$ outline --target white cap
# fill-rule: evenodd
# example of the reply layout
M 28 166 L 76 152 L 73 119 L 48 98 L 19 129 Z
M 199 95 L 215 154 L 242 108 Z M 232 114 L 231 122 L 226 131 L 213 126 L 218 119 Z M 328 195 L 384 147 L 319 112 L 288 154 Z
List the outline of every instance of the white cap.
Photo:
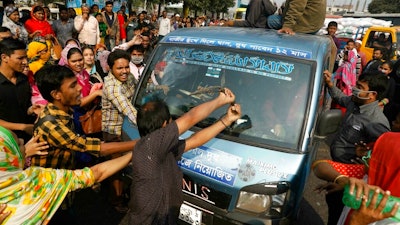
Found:
M 357 40 L 354 42 L 361 44 L 362 46 L 362 41 L 361 40 Z
M 176 14 L 175 17 L 180 17 L 180 15 L 178 14 Z

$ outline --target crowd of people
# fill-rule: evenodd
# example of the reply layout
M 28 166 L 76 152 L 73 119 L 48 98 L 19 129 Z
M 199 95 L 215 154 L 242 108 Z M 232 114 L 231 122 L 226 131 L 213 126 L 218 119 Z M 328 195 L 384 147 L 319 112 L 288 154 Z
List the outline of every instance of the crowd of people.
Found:
M 398 135 L 400 118 L 400 103 L 396 95 L 399 91 L 399 78 L 397 74 L 399 61 L 393 62 L 385 55 L 387 50 L 384 46 L 384 36 L 379 36 L 376 41 L 373 57 L 369 62 L 365 61 L 365 53 L 360 50 L 361 40 L 348 40 L 343 50 L 337 52 L 336 65 L 333 73 L 325 71 L 324 76 L 332 101 L 329 107 L 341 109 L 343 117 L 339 130 L 332 139 L 330 145 L 330 159 L 316 161 L 313 166 L 315 174 L 322 179 L 329 182 L 319 188 L 327 192 L 326 199 L 329 214 L 328 225 L 341 224 L 399 224 L 394 221 L 386 218 L 396 215 L 400 203 L 396 203 L 390 212 L 382 212 L 389 195 L 399 196 L 397 185 L 400 185 L 397 173 L 400 167 L 392 163 L 398 155 Z M 343 203 L 343 188 L 351 183 L 351 190 L 357 189 L 357 198 L 363 201 L 361 208 L 355 212 Z M 337 23 L 333 21 L 328 24 L 327 31 L 332 38 L 336 46 L 340 50 L 340 42 L 336 37 Z M 371 200 L 369 193 L 370 188 L 375 191 L 374 204 L 368 205 Z M 376 202 L 379 193 L 383 193 L 386 198 L 381 202 Z M 386 179 L 389 175 L 392 179 Z
M 0 35 L 0 203 L 0 223 L 22 223 L 34 220 L 38 223 L 51 224 L 72 224 L 76 222 L 70 212 L 74 199 L 74 190 L 91 186 L 108 178 L 112 188 L 110 202 L 119 213 L 127 213 L 128 207 L 120 171 L 131 162 L 133 170 L 129 216 L 130 224 L 175 224 L 183 198 L 179 185 L 183 175 L 175 163 L 183 153 L 208 141 L 241 116 L 240 104 L 233 104 L 236 96 L 228 89 L 224 89 L 217 98 L 196 107 L 175 121 L 171 120 L 168 108 L 163 102 L 149 102 L 137 109 L 132 104 L 134 89 L 157 42 L 175 29 L 215 25 L 271 28 L 285 34 L 305 33 L 314 34 L 322 27 L 325 13 L 325 1 L 319 0 L 300 1 L 305 7 L 299 7 L 299 0 L 287 0 L 281 14 L 277 14 L 277 7 L 269 1 L 251 0 L 244 21 L 236 22 L 199 17 L 195 19 L 176 14 L 170 18 L 165 10 L 160 16 L 131 12 L 127 15 L 124 6 L 117 12 L 113 12 L 113 2 L 109 0 L 101 11 L 97 5 L 82 5 L 82 14 L 78 16 L 73 8 L 59 8 L 60 18 L 54 21 L 50 16 L 49 9 L 40 5 L 33 6 L 29 18 L 21 18 L 18 9 L 13 3 L 5 6 Z M 371 188 L 360 181 L 350 178 L 350 174 L 335 167 L 339 162 L 347 168 L 358 168 L 358 152 L 366 153 L 373 148 L 372 159 L 383 156 L 377 154 L 387 139 L 394 140 L 397 134 L 386 134 L 391 130 L 396 131 L 400 125 L 399 106 L 395 97 L 398 65 L 384 58 L 384 49 L 378 46 L 371 61 L 365 62 L 365 55 L 359 50 L 360 40 L 347 41 L 346 48 L 337 54 L 337 65 L 333 72 L 325 71 L 325 81 L 332 99 L 332 107 L 341 109 L 343 113 L 343 123 L 331 146 L 332 160 L 316 162 L 314 168 L 318 176 L 336 184 L 335 189 L 340 190 L 346 183 Z M 209 127 L 199 131 L 185 140 L 179 140 L 180 135 L 223 105 L 230 105 L 225 116 Z M 102 130 L 96 133 L 86 133 L 79 118 L 91 109 L 101 106 Z M 329 224 L 336 224 L 342 212 L 341 190 L 326 196 L 329 207 Z M 394 211 L 363 220 L 373 210 L 364 205 L 362 209 L 351 215 L 350 224 L 368 224 L 360 221 L 374 222 L 394 215 Z M 142 139 L 123 142 L 121 136 L 124 116 L 137 125 Z M 328 34 L 339 49 L 335 33 L 337 26 L 334 22 L 328 25 Z M 381 186 L 396 195 L 395 187 L 368 179 L 369 184 Z M 366 174 L 363 170 L 354 177 L 361 178 Z

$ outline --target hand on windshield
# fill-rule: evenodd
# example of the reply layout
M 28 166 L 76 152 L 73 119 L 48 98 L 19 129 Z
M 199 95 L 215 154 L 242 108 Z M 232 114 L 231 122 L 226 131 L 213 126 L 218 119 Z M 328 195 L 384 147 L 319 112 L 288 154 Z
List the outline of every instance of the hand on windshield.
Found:
M 218 98 L 222 101 L 223 101 L 223 104 L 230 104 L 228 103 L 233 104 L 235 101 L 235 96 L 231 90 L 227 88 L 223 88 L 222 90 L 221 88 L 220 94 Z
M 238 104 L 233 104 L 228 108 L 226 116 L 226 120 L 230 122 L 228 123 L 232 123 L 234 122 L 240 118 L 241 118 L 241 106 Z
M 332 77 L 332 73 L 331 73 L 327 70 L 326 70 L 323 72 L 325 84 L 329 87 L 333 87 L 333 83 L 331 79 Z

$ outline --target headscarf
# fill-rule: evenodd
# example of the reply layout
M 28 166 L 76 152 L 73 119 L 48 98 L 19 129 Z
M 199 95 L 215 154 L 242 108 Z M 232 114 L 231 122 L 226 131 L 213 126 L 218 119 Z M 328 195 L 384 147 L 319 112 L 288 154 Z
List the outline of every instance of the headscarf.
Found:
M 105 44 L 99 43 L 98 45 L 97 43 L 94 49 L 95 58 L 97 61 L 98 57 L 98 53 L 102 52 L 98 50 L 101 48 L 104 48 L 104 50 L 107 50 L 107 48 Z
M 67 57 L 68 53 L 71 48 L 77 48 L 81 49 L 79 45 L 77 44 L 67 44 L 64 48 L 61 53 L 61 59 L 60 59 L 58 64 L 62 66 L 64 66 L 68 64 L 68 60 Z
M 15 139 L 10 131 L 0 126 L 0 204 L 7 204 L 5 211 L 11 211 L 11 215 L 5 219 L 4 224 L 47 224 L 59 207 L 68 193 L 75 190 L 92 186 L 95 180 L 92 172 L 88 167 L 81 170 L 70 170 L 56 169 L 37 167 L 30 167 L 24 170 L 21 169 L 22 165 L 22 156 Z
M 0 127 L 0 171 L 13 171 L 18 170 L 23 167 L 23 161 L 21 152 L 19 151 L 19 147 L 11 132 L 5 128 L 1 126 Z
M 33 6 L 30 15 L 31 13 L 31 18 L 26 21 L 25 23 L 25 27 L 29 33 L 33 33 L 33 32 L 38 30 L 42 32 L 39 34 L 38 35 L 43 37 L 47 35 L 48 34 L 53 34 L 51 35 L 55 36 L 55 34 L 51 26 L 48 22 L 47 20 L 45 10 L 44 13 L 44 19 L 43 21 L 39 21 L 34 15 L 35 8 L 41 6 Z
M 89 73 L 84 68 L 78 73 L 74 72 L 78 80 L 78 84 L 82 87 L 81 91 L 82 95 L 82 97 L 85 97 L 89 95 L 91 90 L 90 77 Z M 68 44 L 63 50 L 61 54 L 61 58 L 59 62 L 59 65 L 66 66 L 68 67 L 68 60 L 67 55 L 68 57 L 68 52 L 73 48 L 77 48 L 80 50 L 82 49 L 75 43 L 73 44 Z
M 381 135 L 377 140 L 372 151 L 372 153 L 369 164 L 368 181 L 369 184 L 378 186 L 385 190 L 389 190 L 393 196 L 400 197 L 400 163 L 400 133 L 396 132 L 388 132 Z
M 51 54 L 50 47 L 49 49 L 46 42 L 36 41 L 31 41 L 33 42 L 29 43 L 27 52 L 27 56 L 29 60 L 29 67 L 33 74 L 34 74 L 45 65 L 45 63 L 49 60 L 51 56 Z M 39 53 L 47 48 L 48 50 L 44 55 Z
M 7 6 L 4 10 L 5 15 L 8 17 L 14 12 L 19 10 L 18 9 L 16 6 L 9 5 L 11 6 Z
M 98 55 L 98 59 L 102 68 L 102 69 L 104 73 L 108 73 L 108 71 L 106 71 L 106 68 L 108 68 L 108 65 L 107 60 L 110 53 L 110 51 L 106 50 L 99 52 Z
M 9 17 L 13 12 L 18 11 L 18 8 L 14 6 L 7 6 L 5 9 L 5 13 L 3 17 L 3 21 L 2 26 L 5 27 L 9 28 L 13 36 L 14 34 L 14 37 L 17 33 L 17 30 L 19 30 L 19 35 L 18 39 L 26 43 L 28 42 L 28 33 L 24 26 L 20 23 L 16 23 L 9 18 Z
M 27 52 L 27 56 L 29 60 L 33 60 L 34 58 L 39 56 L 39 52 L 40 52 L 47 48 L 47 44 L 45 42 L 37 41 L 32 41 L 28 46 Z

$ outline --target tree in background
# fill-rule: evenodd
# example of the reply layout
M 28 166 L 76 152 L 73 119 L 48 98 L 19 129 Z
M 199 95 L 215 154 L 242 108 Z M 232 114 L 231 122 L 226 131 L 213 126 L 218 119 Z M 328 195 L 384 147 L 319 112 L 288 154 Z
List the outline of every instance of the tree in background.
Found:
M 372 1 L 368 6 L 368 10 L 369 12 L 374 14 L 379 13 L 399 13 L 400 11 L 400 0 L 372 0 Z

